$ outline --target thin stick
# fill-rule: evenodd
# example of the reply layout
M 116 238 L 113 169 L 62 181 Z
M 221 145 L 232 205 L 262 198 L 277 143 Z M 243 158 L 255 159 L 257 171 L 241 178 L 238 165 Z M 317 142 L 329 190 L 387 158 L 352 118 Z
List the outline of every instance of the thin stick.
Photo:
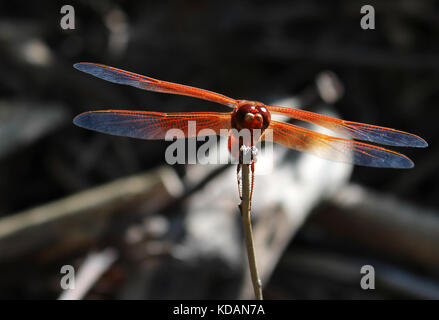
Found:
M 262 286 L 259 277 L 256 263 L 254 247 L 253 240 L 251 220 L 250 209 L 251 206 L 250 201 L 250 179 L 249 177 L 250 165 L 246 164 L 242 164 L 242 200 L 240 206 L 243 226 L 245 235 L 245 239 L 252 282 L 255 295 L 257 300 L 262 300 Z

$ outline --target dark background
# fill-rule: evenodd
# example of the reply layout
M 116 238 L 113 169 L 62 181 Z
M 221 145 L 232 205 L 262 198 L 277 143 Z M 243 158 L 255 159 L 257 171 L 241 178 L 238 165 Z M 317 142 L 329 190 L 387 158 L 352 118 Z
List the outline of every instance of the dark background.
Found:
M 161 79 L 209 89 L 232 97 L 269 102 L 287 96 L 295 96 L 310 86 L 319 72 L 329 69 L 336 74 L 344 86 L 344 95 L 333 107 L 345 119 L 390 127 L 418 134 L 429 142 L 428 149 L 400 149 L 415 161 L 415 168 L 410 170 L 355 168 L 351 181 L 374 191 L 409 202 L 416 207 L 432 209 L 435 215 L 439 206 L 437 131 L 439 72 L 439 9 L 435 1 L 326 1 L 298 0 L 294 1 L 186 1 L 182 2 L 126 1 L 1 1 L 0 10 L 0 217 L 6 217 L 112 180 L 164 165 L 165 144 L 158 141 L 146 142 L 94 133 L 74 126 L 71 119 L 80 112 L 106 107 L 159 111 L 229 111 L 221 106 L 191 98 L 145 92 L 99 80 L 73 69 L 72 64 L 81 61 L 98 62 Z M 40 258 L 42 250 L 3 262 L 0 284 L 0 298 L 56 298 L 58 294 L 54 274 L 62 262 L 79 263 L 89 247 L 85 246 L 57 255 L 49 261 Z M 289 271 L 287 264 L 281 264 L 266 292 L 274 298 L 365 298 L 347 285 L 331 279 Z M 312 243 L 307 236 L 306 225 L 295 239 L 297 246 L 327 248 L 331 251 L 355 255 L 356 248 L 343 248 L 343 241 Z M 396 260 L 392 262 L 438 285 L 438 271 L 431 266 Z M 360 7 L 365 4 L 375 5 L 376 30 L 363 30 L 360 26 Z M 75 7 L 76 30 L 62 30 L 60 9 L 65 3 Z M 382 290 L 371 298 L 404 298 L 412 295 Z M 106 294 L 94 296 L 98 298 L 117 298 L 117 286 L 110 286 Z M 386 262 L 386 253 L 364 251 L 378 260 Z M 124 283 L 114 275 L 107 282 Z M 97 239 L 93 246 L 99 247 L 107 240 Z

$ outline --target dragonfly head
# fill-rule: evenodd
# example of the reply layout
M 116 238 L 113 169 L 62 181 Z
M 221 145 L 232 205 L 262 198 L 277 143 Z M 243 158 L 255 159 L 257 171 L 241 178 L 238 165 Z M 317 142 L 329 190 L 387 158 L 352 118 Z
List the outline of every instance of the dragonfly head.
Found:
M 270 123 L 271 117 L 270 112 L 266 108 L 264 104 L 259 102 L 243 100 L 240 100 L 238 105 L 235 109 L 232 116 L 232 126 L 238 130 L 245 129 L 253 130 L 254 129 L 260 129 L 263 131 L 267 128 Z

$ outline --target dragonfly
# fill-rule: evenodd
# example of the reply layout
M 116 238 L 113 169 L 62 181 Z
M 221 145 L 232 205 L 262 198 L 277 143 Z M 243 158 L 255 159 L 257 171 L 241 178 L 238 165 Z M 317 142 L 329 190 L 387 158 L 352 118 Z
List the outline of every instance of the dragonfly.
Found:
M 406 156 L 397 152 L 367 143 L 355 141 L 354 139 L 383 145 L 403 147 L 428 147 L 427 142 L 417 135 L 385 127 L 349 121 L 304 110 L 281 106 L 272 106 L 256 101 L 234 99 L 218 93 L 190 86 L 160 80 L 101 64 L 85 62 L 74 64 L 74 68 L 109 82 L 131 86 L 149 91 L 188 96 L 222 104 L 234 110 L 229 112 L 175 112 L 171 113 L 148 111 L 110 110 L 91 111 L 80 114 L 74 118 L 74 124 L 80 127 L 108 134 L 150 140 L 164 139 L 169 129 L 180 129 L 184 134 L 184 138 L 193 138 L 202 133 L 204 129 L 211 129 L 212 134 L 220 135 L 229 134 L 229 150 L 232 144 L 238 144 L 240 158 L 237 168 L 238 189 L 241 199 L 240 176 L 243 152 L 250 153 L 251 176 L 250 199 L 253 193 L 256 155 L 255 142 L 265 140 L 267 131 L 274 142 L 295 150 L 310 153 L 325 159 L 363 166 L 390 168 L 412 168 L 415 164 Z M 297 125 L 271 119 L 271 114 L 278 114 L 326 128 L 337 134 L 341 134 L 349 138 L 343 138 L 319 133 Z M 260 135 L 253 135 L 245 141 L 231 132 L 239 132 L 243 130 L 260 131 Z M 189 121 L 196 121 L 196 130 L 189 130 Z

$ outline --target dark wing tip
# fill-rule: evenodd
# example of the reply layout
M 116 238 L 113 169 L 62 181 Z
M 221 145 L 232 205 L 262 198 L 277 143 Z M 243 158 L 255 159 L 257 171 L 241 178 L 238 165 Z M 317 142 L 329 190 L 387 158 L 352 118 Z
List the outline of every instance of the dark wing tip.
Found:
M 388 163 L 387 167 L 391 168 L 402 169 L 409 169 L 414 167 L 414 163 L 411 159 L 406 156 L 402 154 L 395 153 L 391 155 L 386 159 L 387 165 Z
M 409 169 L 414 167 L 414 162 L 409 158 L 404 155 L 395 153 L 389 160 L 388 158 L 388 164 L 387 162 L 389 168 L 404 169 Z
M 412 160 L 405 156 L 401 154 L 393 154 L 389 157 L 378 159 L 369 159 L 369 161 L 364 161 L 363 158 L 360 162 L 354 161 L 354 164 L 363 165 L 361 166 L 379 167 L 384 168 L 405 169 L 409 169 L 414 167 L 414 163 Z
M 117 135 L 117 127 L 112 126 L 111 119 L 111 114 L 107 114 L 107 112 L 92 111 L 88 111 L 78 115 L 73 119 L 73 123 L 77 126 L 86 129 L 109 134 Z
M 87 128 L 87 123 L 88 123 L 90 119 L 89 114 L 89 112 L 85 112 L 78 115 L 73 119 L 73 123 L 77 126 L 85 128 Z
M 105 71 L 106 66 L 101 64 L 86 62 L 79 62 L 81 63 L 76 63 L 72 66 L 76 69 L 83 72 L 91 74 L 95 76 L 100 77 Z
M 405 169 L 409 169 L 414 167 L 414 163 L 411 159 L 407 158 L 403 159 L 405 160 L 400 160 L 398 164 L 400 165 L 395 167 L 396 168 Z
M 358 150 L 353 153 L 353 163 L 357 165 L 373 167 L 389 168 L 402 169 L 409 169 L 414 167 L 414 163 L 411 159 L 404 155 L 390 150 L 365 144 L 359 144 Z
M 395 136 L 391 133 L 389 143 L 385 144 L 404 147 L 409 147 L 424 148 L 428 146 L 428 143 L 422 138 L 416 135 L 408 133 L 401 133 L 396 136 Z
M 73 67 L 76 69 L 84 72 L 90 64 L 91 63 L 83 62 L 79 62 L 81 63 L 77 63 L 73 64 Z
M 350 122 L 344 121 L 346 122 L 345 129 L 347 129 L 347 134 L 351 136 L 356 139 L 372 142 L 380 144 L 392 146 L 411 147 L 427 147 L 428 143 L 423 139 L 417 135 L 406 132 L 393 129 L 360 123 Z
M 428 147 L 428 143 L 423 139 L 420 137 L 418 137 L 417 144 L 416 143 L 415 147 L 421 147 L 423 148 Z
M 395 143 L 396 146 L 411 147 L 423 148 L 428 146 L 428 143 L 422 138 L 416 135 L 404 132 L 399 134 L 399 140 L 397 139 L 394 140 L 399 142 L 400 143 Z

